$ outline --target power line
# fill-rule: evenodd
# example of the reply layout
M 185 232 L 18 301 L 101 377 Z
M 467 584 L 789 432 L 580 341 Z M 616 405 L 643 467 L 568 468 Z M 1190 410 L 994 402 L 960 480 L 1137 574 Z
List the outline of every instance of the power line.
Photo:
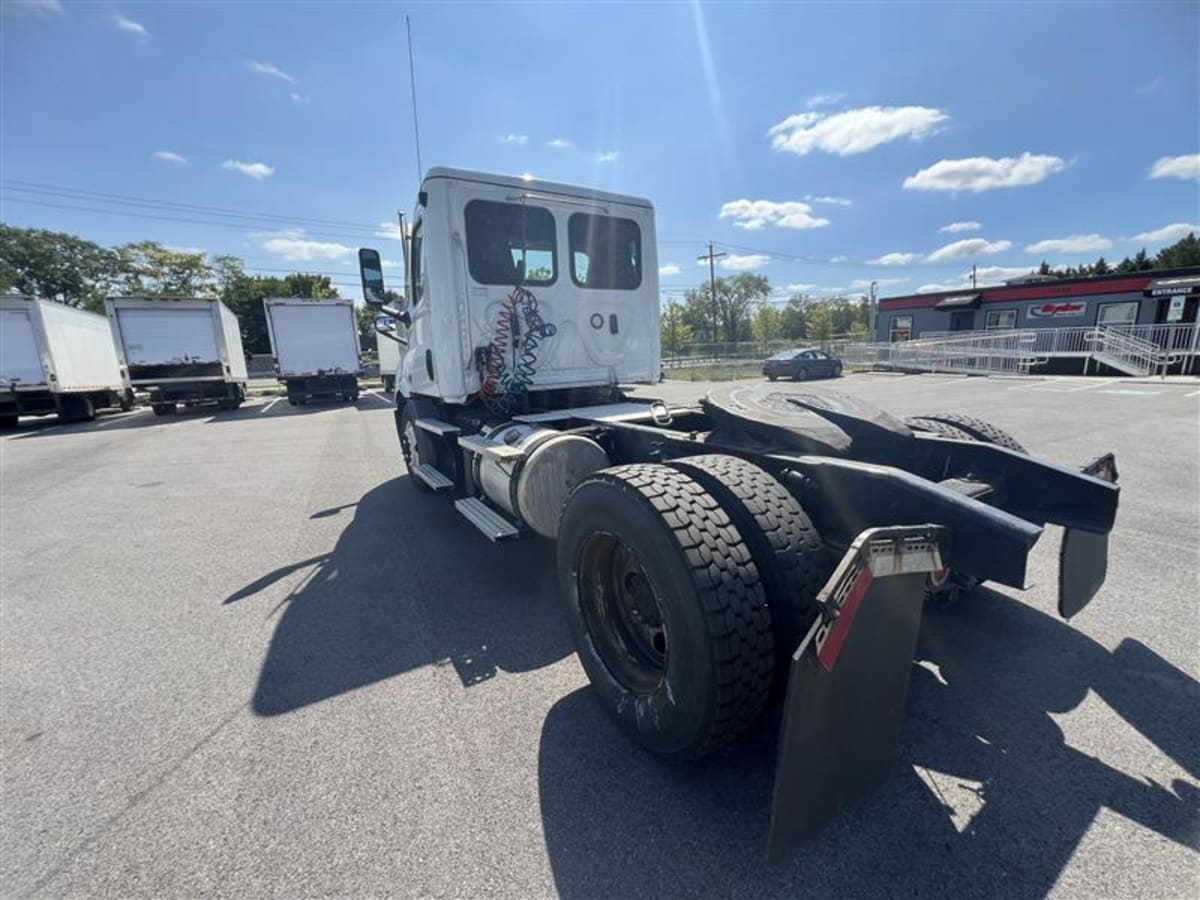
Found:
M 259 212 L 163 200 L 115 193 L 93 191 L 60 185 L 5 178 L 0 180 L 8 189 L 37 194 L 60 195 L 88 200 L 101 200 L 118 204 L 191 212 L 220 217 L 247 218 L 361 230 L 374 230 L 381 226 L 347 221 Z
M 244 231 L 250 226 L 244 223 L 210 221 L 170 216 L 157 215 L 146 212 L 132 212 L 116 209 L 106 209 L 68 204 L 61 204 L 23 198 L 6 197 L 5 202 L 110 215 L 139 219 L 165 221 L 213 227 L 235 228 Z M 305 237 L 321 237 L 336 240 L 363 239 L 367 235 L 335 234 L 324 232 L 310 232 L 306 230 Z M 386 239 L 390 237 L 383 232 L 375 232 L 372 236 Z

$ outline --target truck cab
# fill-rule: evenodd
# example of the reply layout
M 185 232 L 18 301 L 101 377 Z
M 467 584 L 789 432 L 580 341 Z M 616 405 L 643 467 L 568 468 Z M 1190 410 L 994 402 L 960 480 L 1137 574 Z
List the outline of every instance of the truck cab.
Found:
M 560 389 L 603 388 L 655 380 L 660 369 L 658 283 L 653 206 L 647 199 L 516 176 L 497 175 L 447 168 L 433 168 L 423 180 L 406 245 L 405 286 L 402 308 L 406 343 L 398 372 L 397 391 L 401 398 L 424 397 L 459 406 L 507 395 L 510 399 Z M 364 270 L 364 287 L 371 296 L 367 266 Z M 377 295 L 382 289 L 382 270 L 378 270 Z

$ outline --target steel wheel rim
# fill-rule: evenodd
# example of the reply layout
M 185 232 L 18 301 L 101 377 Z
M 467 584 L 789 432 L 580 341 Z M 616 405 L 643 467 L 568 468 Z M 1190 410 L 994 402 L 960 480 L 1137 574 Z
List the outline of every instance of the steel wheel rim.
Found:
M 669 653 L 669 641 L 661 603 L 636 553 L 614 534 L 594 533 L 581 547 L 577 574 L 580 605 L 587 630 L 598 655 L 613 677 L 627 689 L 639 693 L 650 693 L 660 686 L 666 675 Z

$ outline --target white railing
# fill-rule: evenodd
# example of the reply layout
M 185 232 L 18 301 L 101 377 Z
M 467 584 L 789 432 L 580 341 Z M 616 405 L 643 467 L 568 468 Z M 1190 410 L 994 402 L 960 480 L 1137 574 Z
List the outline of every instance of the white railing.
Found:
M 1171 359 L 1168 364 L 1181 363 L 1184 372 L 1190 372 L 1197 362 L 1196 357 L 1200 355 L 1200 327 L 1197 323 L 1173 324 L 1052 327 L 1026 330 L 1036 336 L 1032 351 L 1039 357 L 1092 357 L 1096 352 L 1096 344 L 1088 338 L 1100 329 L 1126 335 L 1154 345 Z M 939 338 L 989 333 L 985 332 L 939 332 L 921 332 L 918 339 Z
M 1164 364 L 1166 354 L 1156 344 L 1114 328 L 1098 328 L 1086 335 L 1086 340 L 1093 349 L 1093 359 L 1125 373 L 1140 376 L 1150 375 Z
M 922 337 L 912 341 L 892 343 L 847 343 L 835 351 L 847 365 L 879 366 L 908 371 L 993 375 L 1024 375 L 1040 360 L 1033 350 L 1034 334 L 1030 329 L 980 332 L 961 332 L 935 337 Z

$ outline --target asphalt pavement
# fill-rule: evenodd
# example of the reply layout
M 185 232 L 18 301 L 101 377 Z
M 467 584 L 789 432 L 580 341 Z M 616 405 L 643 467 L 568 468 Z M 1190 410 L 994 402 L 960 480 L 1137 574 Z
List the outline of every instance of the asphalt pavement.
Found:
M 1000 424 L 1035 453 L 1071 465 L 1114 450 L 1124 486 L 1106 586 L 1070 624 L 1055 615 L 1057 533 L 1046 533 L 1032 557 L 1028 592 L 986 589 L 925 618 L 895 778 L 835 821 L 790 864 L 764 862 L 775 739 L 769 719 L 740 746 L 691 766 L 669 767 L 625 742 L 592 698 L 559 607 L 549 541 L 491 545 L 442 498 L 416 492 L 401 464 L 388 400 L 369 392 L 354 406 L 253 401 L 234 413 L 115 414 L 81 426 L 28 421 L 0 441 L 0 891 L 5 896 L 733 897 L 1186 897 L 1200 889 L 1200 396 L 1195 385 L 1104 379 L 991 380 L 935 376 L 852 375 L 832 385 L 902 414 L 960 410 Z M 666 383 L 643 392 L 686 403 L 704 393 L 702 384 Z

